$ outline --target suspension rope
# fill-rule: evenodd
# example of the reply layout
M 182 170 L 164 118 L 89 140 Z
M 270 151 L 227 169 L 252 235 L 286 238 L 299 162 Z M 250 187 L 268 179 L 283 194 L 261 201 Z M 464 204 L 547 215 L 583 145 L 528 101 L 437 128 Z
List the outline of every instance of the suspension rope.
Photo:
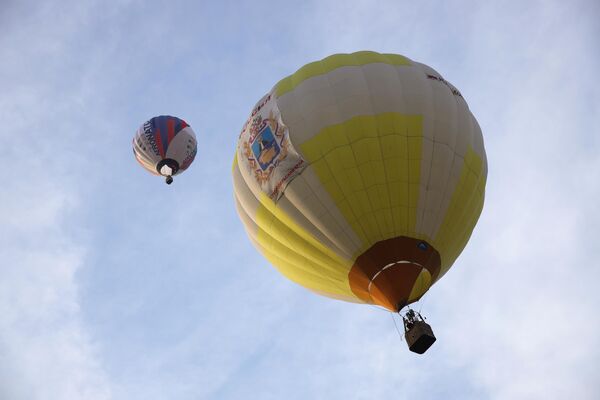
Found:
M 420 307 L 418 313 L 420 314 L 423 307 L 425 303 L 426 298 L 427 300 L 428 290 L 422 297 L 420 301 L 419 300 L 419 305 Z
M 390 314 L 394 323 L 394 325 L 401 341 L 403 341 L 403 336 L 400 331 L 397 325 L 396 321 L 394 317 L 394 313 L 390 312 Z

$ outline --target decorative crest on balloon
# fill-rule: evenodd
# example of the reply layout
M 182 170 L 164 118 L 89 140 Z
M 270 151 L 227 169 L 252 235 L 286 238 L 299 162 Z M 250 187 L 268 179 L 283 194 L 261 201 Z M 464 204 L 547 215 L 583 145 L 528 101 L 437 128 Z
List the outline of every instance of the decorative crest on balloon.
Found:
M 306 167 L 305 162 L 294 149 L 289 139 L 288 130 L 283 123 L 275 101 L 271 100 L 270 93 L 258 103 L 242 130 L 239 143 L 240 159 L 263 191 L 272 199 L 277 201 L 286 185 Z

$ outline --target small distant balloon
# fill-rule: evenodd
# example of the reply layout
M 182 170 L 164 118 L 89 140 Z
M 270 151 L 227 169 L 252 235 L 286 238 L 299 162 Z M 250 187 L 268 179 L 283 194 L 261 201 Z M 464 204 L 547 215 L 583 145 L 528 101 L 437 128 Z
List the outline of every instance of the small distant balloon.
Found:
M 171 184 L 174 176 L 180 174 L 188 168 L 193 162 L 197 152 L 197 143 L 195 134 L 191 127 L 182 119 L 171 116 L 164 115 L 154 117 L 142 124 L 136 132 L 133 142 L 133 151 L 136 159 L 144 169 L 155 175 L 164 176 L 167 184 Z

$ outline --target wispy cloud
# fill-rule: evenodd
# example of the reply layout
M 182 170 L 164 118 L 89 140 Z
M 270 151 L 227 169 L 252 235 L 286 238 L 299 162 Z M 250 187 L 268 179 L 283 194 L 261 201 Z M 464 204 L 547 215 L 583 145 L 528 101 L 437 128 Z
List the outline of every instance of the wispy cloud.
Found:
M 52 168 L 46 169 L 21 160 L 21 173 L 3 183 L 0 238 L 2 242 L 2 254 L 0 290 L 0 356 L 3 361 L 0 370 L 0 397 L 7 399 L 27 399 L 76 398 L 109 399 L 109 390 L 106 378 L 96 358 L 97 352 L 81 320 L 77 284 L 75 276 L 85 257 L 85 249 L 76 244 L 62 227 L 71 210 L 77 206 L 77 195 L 65 181 L 52 173 Z M 13 145 L 27 152 L 27 143 L 15 144 L 13 138 Z
M 87 20 L 87 9 L 74 6 L 66 16 L 58 9 L 40 3 L 31 14 L 20 5 L 13 4 L 5 15 L 0 50 L 3 90 L 0 96 L 0 119 L 4 122 L 2 131 L 4 175 L 0 199 L 1 280 L 0 287 L 0 397 L 4 399 L 110 399 L 110 387 L 107 377 L 98 361 L 98 351 L 82 320 L 77 273 L 85 261 L 86 249 L 75 236 L 77 229 L 72 223 L 80 207 L 81 194 L 74 176 L 73 161 L 77 160 L 72 140 L 78 136 L 71 128 L 83 118 L 77 114 L 79 83 L 71 72 L 62 68 L 69 53 L 69 41 Z
M 4 179 L 0 200 L 0 272 L 0 397 L 9 399 L 264 398 L 364 398 L 396 396 L 424 398 L 596 398 L 599 393 L 594 374 L 600 364 L 596 283 L 598 250 L 594 238 L 600 224 L 596 203 L 600 195 L 600 139 L 592 118 L 600 113 L 599 93 L 590 81 L 599 68 L 597 2 L 478 5 L 454 2 L 435 5 L 403 2 L 315 2 L 302 5 L 241 2 L 218 5 L 178 2 L 169 7 L 126 0 L 108 8 L 101 3 L 40 4 L 32 10 L 14 2 L 3 16 L 0 110 Z M 364 49 L 398 52 L 433 66 L 461 89 L 484 130 L 490 166 L 487 201 L 482 218 L 465 253 L 425 299 L 425 308 L 439 340 L 423 358 L 407 352 L 386 312 L 316 297 L 277 275 L 249 244 L 233 208 L 229 171 L 235 138 L 253 103 L 283 75 L 308 62 L 335 52 Z M 197 162 L 168 190 L 136 166 L 129 147 L 131 133 L 144 118 L 163 113 L 178 114 L 190 122 L 201 140 Z

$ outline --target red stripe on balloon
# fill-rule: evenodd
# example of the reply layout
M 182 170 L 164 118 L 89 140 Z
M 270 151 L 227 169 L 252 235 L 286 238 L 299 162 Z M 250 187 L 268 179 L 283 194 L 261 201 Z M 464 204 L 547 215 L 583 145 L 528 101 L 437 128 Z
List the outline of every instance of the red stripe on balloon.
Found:
M 170 144 L 172 140 L 175 135 L 175 120 L 173 119 L 169 119 L 167 122 L 167 126 L 168 140 L 167 144 Z
M 156 129 L 155 136 L 155 138 L 159 152 L 161 157 L 164 158 L 165 156 L 164 146 L 163 145 L 159 129 Z

